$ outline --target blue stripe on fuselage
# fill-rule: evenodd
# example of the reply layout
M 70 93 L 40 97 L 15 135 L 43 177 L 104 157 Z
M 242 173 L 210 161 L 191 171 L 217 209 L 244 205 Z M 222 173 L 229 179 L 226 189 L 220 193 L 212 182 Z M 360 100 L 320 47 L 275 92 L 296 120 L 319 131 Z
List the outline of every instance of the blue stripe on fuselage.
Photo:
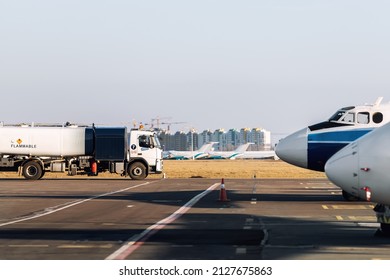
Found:
M 308 135 L 308 142 L 342 142 L 346 143 L 347 142 L 351 142 L 359 138 L 369 132 L 373 130 L 373 128 L 369 129 L 350 130 L 336 131 L 330 132 L 316 133 L 312 133 Z
M 345 146 L 373 130 L 373 128 L 368 129 L 348 130 L 317 133 L 313 133 L 308 135 L 308 169 L 319 171 L 324 171 L 324 167 L 328 159 Z

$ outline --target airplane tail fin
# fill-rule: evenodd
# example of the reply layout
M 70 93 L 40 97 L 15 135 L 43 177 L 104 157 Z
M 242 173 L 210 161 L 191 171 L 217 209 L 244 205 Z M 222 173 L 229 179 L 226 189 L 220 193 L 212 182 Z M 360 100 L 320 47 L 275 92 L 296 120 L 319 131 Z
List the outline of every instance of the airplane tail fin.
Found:
M 244 152 L 248 149 L 249 145 L 254 144 L 252 143 L 248 143 L 241 145 L 234 151 L 238 153 L 242 153 Z
M 218 142 L 209 142 L 211 143 L 204 144 L 198 151 L 198 152 L 205 153 L 209 152 L 214 144 Z

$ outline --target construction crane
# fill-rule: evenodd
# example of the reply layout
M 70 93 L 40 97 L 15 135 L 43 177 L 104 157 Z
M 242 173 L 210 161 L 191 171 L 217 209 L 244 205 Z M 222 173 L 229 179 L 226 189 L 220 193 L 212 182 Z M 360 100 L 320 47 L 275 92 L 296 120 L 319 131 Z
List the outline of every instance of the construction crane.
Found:
M 152 129 L 160 130 L 160 126 L 161 122 L 160 121 L 164 119 L 171 119 L 171 117 L 162 117 L 162 118 L 158 116 L 156 118 L 152 118 L 150 123 L 144 123 L 145 127 L 147 125 L 149 125 L 151 130 Z
M 170 132 L 170 128 L 172 124 L 183 124 L 187 122 L 163 122 L 160 124 L 167 125 L 167 131 Z

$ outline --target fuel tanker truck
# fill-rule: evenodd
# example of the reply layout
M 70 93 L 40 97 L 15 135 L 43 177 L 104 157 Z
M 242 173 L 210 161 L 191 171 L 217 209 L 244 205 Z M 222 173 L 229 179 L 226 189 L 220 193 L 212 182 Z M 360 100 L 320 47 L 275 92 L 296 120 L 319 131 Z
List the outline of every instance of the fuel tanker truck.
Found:
M 68 172 L 68 175 L 84 174 L 93 176 L 97 176 L 99 172 L 107 172 L 119 174 L 123 176 L 129 176 L 133 179 L 140 180 L 153 173 L 161 173 L 163 168 L 162 149 L 156 133 L 152 131 L 132 130 L 128 131 L 126 127 L 95 127 L 95 125 L 75 125 L 68 123 L 60 125 L 52 124 L 36 124 L 6 125 L 0 121 L 0 171 L 17 171 L 27 179 L 34 180 L 42 178 L 46 172 Z

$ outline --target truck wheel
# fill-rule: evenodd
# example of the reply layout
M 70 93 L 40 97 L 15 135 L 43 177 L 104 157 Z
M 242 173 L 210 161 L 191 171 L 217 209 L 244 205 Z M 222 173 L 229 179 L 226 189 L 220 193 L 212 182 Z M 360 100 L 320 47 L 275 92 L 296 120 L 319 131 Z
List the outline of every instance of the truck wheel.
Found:
M 22 173 L 25 178 L 29 180 L 36 180 L 40 179 L 43 175 L 43 169 L 41 165 L 38 162 L 34 161 L 29 161 L 23 165 L 23 168 Z
M 40 177 L 38 178 L 41 179 L 45 174 L 45 170 L 42 170 L 42 173 Z
M 139 162 L 135 162 L 129 166 L 128 172 L 130 177 L 135 180 L 141 180 L 146 178 L 146 169 L 145 165 Z

